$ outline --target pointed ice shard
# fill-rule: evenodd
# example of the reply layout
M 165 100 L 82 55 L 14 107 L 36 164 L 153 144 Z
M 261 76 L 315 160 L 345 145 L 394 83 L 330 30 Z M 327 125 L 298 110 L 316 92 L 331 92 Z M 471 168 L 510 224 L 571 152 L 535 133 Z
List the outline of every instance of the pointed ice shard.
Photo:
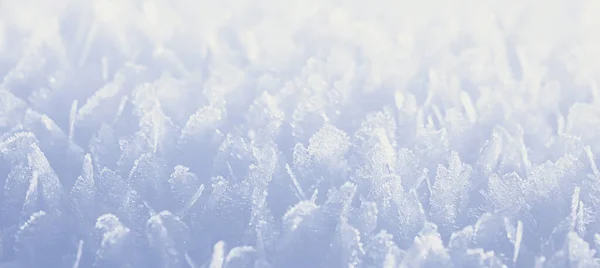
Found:
M 177 165 L 175 168 L 168 181 L 173 196 L 178 206 L 179 211 L 177 215 L 184 215 L 195 205 L 205 189 L 204 184 L 201 184 L 200 179 L 185 166 Z
M 186 224 L 183 222 L 176 216 L 167 211 L 163 211 L 149 218 L 146 227 L 146 234 L 150 244 L 158 253 L 163 267 L 170 267 L 181 266 L 185 261 L 184 253 L 188 250 L 190 231 Z
M 131 230 L 123 225 L 115 215 L 111 214 L 104 214 L 98 218 L 95 225 L 95 229 L 100 233 L 100 240 L 95 257 L 95 262 L 99 264 L 106 263 L 106 264 L 113 263 L 127 263 L 127 259 L 123 258 L 134 249 L 128 249 L 131 237 Z
M 70 197 L 75 207 L 76 211 L 81 214 L 84 211 L 92 209 L 95 201 L 95 196 L 96 192 L 95 188 L 94 171 L 91 157 L 90 153 L 85 155 L 84 163 L 81 175 L 79 176 L 70 192 Z
M 214 245 L 213 250 L 212 257 L 210 263 L 209 268 L 223 268 L 223 264 L 225 259 L 224 253 L 225 255 L 225 244 L 223 241 L 219 241 Z
M 50 214 L 59 215 L 62 213 L 63 205 L 63 189 L 62 185 L 53 169 L 50 166 L 44 154 L 34 142 L 31 150 L 27 158 L 33 174 L 30 187 L 32 193 L 27 195 L 28 198 L 33 198 L 34 192 L 39 190 L 39 198 L 43 200 L 44 208 Z M 26 206 L 28 202 L 33 205 L 33 201 L 29 202 L 26 197 Z

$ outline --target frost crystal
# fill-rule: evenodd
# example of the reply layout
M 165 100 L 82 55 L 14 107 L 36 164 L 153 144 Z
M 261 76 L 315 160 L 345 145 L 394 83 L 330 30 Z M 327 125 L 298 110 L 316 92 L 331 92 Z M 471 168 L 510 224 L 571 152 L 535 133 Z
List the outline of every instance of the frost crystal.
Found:
M 129 0 L 0 0 L 0 267 L 149 267 L 235 268 L 320 267 L 600 267 L 600 61 L 600 1 L 433 0 L 411 1 L 255 0 L 207 1 Z

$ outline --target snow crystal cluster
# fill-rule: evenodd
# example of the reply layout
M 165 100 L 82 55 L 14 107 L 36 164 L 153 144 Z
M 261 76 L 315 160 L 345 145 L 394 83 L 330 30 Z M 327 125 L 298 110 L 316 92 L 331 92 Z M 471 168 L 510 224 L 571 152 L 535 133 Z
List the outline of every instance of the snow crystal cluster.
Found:
M 59 267 L 222 268 L 251 267 L 600 267 L 600 43 L 600 0 L 397 0 L 349 1 L 333 0 L 5 0 L 0 2 L 0 267 Z

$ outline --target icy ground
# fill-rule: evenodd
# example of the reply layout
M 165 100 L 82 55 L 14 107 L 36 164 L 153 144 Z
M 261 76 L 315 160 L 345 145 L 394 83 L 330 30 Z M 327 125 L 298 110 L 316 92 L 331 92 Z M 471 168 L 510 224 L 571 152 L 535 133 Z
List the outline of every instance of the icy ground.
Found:
M 600 0 L 368 0 L 0 0 L 0 267 L 85 267 L 196 268 L 275 267 L 600 267 L 600 117 Z

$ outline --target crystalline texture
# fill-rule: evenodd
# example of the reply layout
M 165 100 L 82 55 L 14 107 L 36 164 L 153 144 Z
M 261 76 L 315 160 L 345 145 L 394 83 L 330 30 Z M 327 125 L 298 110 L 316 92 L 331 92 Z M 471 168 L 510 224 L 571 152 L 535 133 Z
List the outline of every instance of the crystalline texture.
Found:
M 600 152 L 599 17 L 597 0 L 563 1 L 398 1 L 272 0 L 180 1 L 156 0 L 100 0 L 86 1 L 0 0 L 0 263 L 0 267 L 190 267 L 194 268 L 359 267 L 599 267 L 600 175 L 597 156 Z
M 321 161 L 338 161 L 346 152 L 349 148 L 349 139 L 345 132 L 331 125 L 326 124 L 310 138 L 308 149 L 308 152 L 312 155 L 316 157 Z
M 453 224 L 466 205 L 470 188 L 472 167 L 462 163 L 457 153 L 453 152 L 449 158 L 449 164 L 448 168 L 441 166 L 438 167 L 435 181 L 432 187 L 432 193 L 430 199 L 432 208 L 431 213 L 434 218 L 444 225 Z
M 181 266 L 184 262 L 184 253 L 186 252 L 189 238 L 189 227 L 177 217 L 167 211 L 163 211 L 149 218 L 146 227 L 146 231 L 150 246 L 157 250 L 161 260 L 164 267 Z

